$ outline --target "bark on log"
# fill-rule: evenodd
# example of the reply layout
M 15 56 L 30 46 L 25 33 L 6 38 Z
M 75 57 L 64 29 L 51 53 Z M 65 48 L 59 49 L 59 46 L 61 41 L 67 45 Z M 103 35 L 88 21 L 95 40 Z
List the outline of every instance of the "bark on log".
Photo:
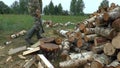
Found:
M 106 28 L 100 27 L 96 27 L 95 29 L 95 33 L 104 37 L 108 38 L 109 39 L 113 39 L 117 34 L 118 33 L 114 30 L 116 29 L 110 28 Z
M 94 45 L 97 46 L 104 44 L 108 42 L 108 39 L 107 39 L 103 37 L 95 37 L 94 41 Z
M 117 55 L 117 60 L 120 61 L 120 51 Z
M 111 61 L 106 55 L 102 54 L 102 55 L 96 57 L 95 59 L 91 64 L 91 68 L 102 68 L 106 65 L 110 63 Z
M 117 36 L 112 39 L 112 44 L 116 49 L 120 49 L 120 36 Z
M 106 13 L 104 13 L 103 17 L 105 21 L 113 21 L 118 18 L 120 17 L 120 7 L 118 7 L 114 9 L 110 12 Z
M 59 66 L 62 68 L 76 68 L 85 64 L 89 61 L 92 61 L 93 59 L 93 57 L 88 55 L 83 57 L 82 56 L 79 58 L 74 59 L 62 62 L 59 63 Z
M 96 26 L 100 26 L 107 25 L 109 23 L 105 21 L 103 17 L 103 14 L 102 14 L 100 15 L 96 18 Z
M 104 49 L 103 49 L 105 54 L 109 56 L 113 56 L 115 54 L 116 50 L 111 43 L 107 43 L 104 45 Z
M 116 19 L 112 24 L 113 29 L 114 28 L 118 31 L 120 31 L 120 18 Z
M 86 35 L 84 38 L 85 42 L 92 41 L 94 41 L 94 38 L 97 37 L 97 34 L 92 34 L 90 35 Z
M 104 45 L 99 45 L 101 46 L 94 46 L 92 47 L 92 51 L 97 54 L 99 54 L 103 53 L 103 51 Z
M 61 35 L 67 38 L 68 37 L 67 34 L 69 31 L 63 30 L 61 30 L 59 31 L 60 35 Z
M 114 68 L 118 66 L 120 63 L 116 60 L 114 61 L 108 65 L 106 66 L 109 67 L 114 67 Z
M 77 54 L 72 54 L 68 56 L 67 55 L 67 60 L 77 59 L 78 58 L 84 57 L 88 56 L 86 57 L 90 56 L 88 57 L 93 56 L 93 52 L 89 51 L 91 52 L 85 52 Z
M 88 35 L 89 34 L 94 34 L 95 32 L 95 28 L 85 28 L 84 30 L 84 34 Z
M 89 23 L 94 22 L 97 16 L 95 16 L 93 17 L 88 19 L 81 24 L 80 25 L 80 30 L 84 30 L 84 29 L 88 24 Z

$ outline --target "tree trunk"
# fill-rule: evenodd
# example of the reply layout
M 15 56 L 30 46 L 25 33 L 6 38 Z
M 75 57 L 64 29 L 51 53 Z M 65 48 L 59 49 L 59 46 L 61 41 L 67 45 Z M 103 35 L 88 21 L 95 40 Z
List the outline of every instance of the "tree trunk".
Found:
M 79 57 L 75 59 L 70 60 L 62 62 L 59 63 L 60 68 L 76 68 L 85 64 L 89 61 L 92 61 L 93 59 L 93 57 L 89 55 L 85 54 L 87 55 L 83 57 L 84 56 Z
M 111 61 L 106 55 L 102 54 L 102 55 L 97 56 L 93 62 L 91 64 L 91 68 L 102 68 L 106 65 L 110 63 Z
M 93 34 L 89 35 L 86 35 L 84 38 L 85 42 L 94 41 L 94 38 L 97 37 L 97 34 Z
M 112 44 L 116 49 L 120 49 L 120 36 L 117 36 L 112 39 Z
M 103 50 L 106 55 L 111 56 L 115 55 L 116 50 L 111 43 L 107 43 L 104 45 L 104 49 Z
M 85 28 L 84 30 L 84 34 L 88 35 L 89 34 L 94 34 L 95 32 L 95 28 Z
M 108 38 L 109 39 L 113 39 L 117 34 L 118 33 L 114 30 L 116 29 L 110 28 L 106 28 L 100 27 L 96 27 L 95 29 L 95 33 L 104 37 Z

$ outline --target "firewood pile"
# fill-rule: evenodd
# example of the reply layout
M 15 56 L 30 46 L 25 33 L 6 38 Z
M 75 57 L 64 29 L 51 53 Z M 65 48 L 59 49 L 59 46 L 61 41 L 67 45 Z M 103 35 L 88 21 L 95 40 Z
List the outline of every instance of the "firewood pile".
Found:
M 62 43 L 61 45 L 63 45 L 63 49 L 61 55 L 62 58 L 67 60 L 59 63 L 60 68 L 80 68 L 82 65 L 85 68 L 120 68 L 120 62 L 119 64 L 120 58 L 120 6 L 116 5 L 113 2 L 109 8 L 104 8 L 100 9 L 91 15 L 89 19 L 84 20 L 83 22 L 76 25 L 76 29 L 74 29 L 74 31 L 63 30 L 59 30 L 55 31 L 61 36 L 64 36 L 65 38 Z M 72 50 L 76 52 L 77 52 L 77 54 L 73 53 L 71 53 Z

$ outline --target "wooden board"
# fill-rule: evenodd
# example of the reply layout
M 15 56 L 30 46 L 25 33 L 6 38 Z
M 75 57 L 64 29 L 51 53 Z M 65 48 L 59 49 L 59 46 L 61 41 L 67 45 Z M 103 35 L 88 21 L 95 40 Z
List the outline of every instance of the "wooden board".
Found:
M 44 63 L 42 64 L 44 68 L 54 68 L 54 67 L 47 59 L 43 54 L 38 54 L 37 57 L 40 61 L 40 62 Z
M 30 50 L 26 51 L 23 52 L 23 55 L 27 55 L 38 51 L 40 50 L 40 47 L 37 47 Z
M 19 47 L 14 49 L 10 49 L 8 53 L 10 55 L 23 51 L 27 49 L 27 47 L 25 46 L 21 46 L 23 47 Z

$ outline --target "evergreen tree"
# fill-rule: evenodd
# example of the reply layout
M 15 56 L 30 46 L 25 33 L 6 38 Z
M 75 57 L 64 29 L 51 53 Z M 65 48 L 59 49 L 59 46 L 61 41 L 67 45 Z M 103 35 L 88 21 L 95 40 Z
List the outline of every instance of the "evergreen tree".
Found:
M 44 11 L 43 11 L 45 15 L 49 15 L 49 8 L 50 7 L 46 6 L 44 7 Z
M 19 3 L 20 2 L 16 1 L 11 5 L 12 13 L 17 14 L 21 13 L 20 12 L 20 8 Z
M 3 1 L 0 1 L 0 14 L 7 14 L 11 13 L 11 10 L 6 4 L 5 5 Z
M 60 3 L 58 6 L 58 14 L 61 15 L 63 10 L 62 5 Z
M 100 5 L 100 8 L 105 8 L 109 7 L 109 1 L 107 0 L 103 0 Z
M 28 0 L 19 0 L 20 9 L 20 13 L 23 14 L 28 14 L 28 7 L 27 9 L 28 4 Z
M 53 15 L 54 13 L 54 6 L 52 0 L 49 5 L 49 15 Z
M 54 8 L 54 14 L 57 15 L 59 14 L 59 10 L 57 4 Z
M 76 0 L 72 0 L 70 6 L 70 11 L 71 15 L 74 15 L 76 12 L 76 3 L 77 1 Z

